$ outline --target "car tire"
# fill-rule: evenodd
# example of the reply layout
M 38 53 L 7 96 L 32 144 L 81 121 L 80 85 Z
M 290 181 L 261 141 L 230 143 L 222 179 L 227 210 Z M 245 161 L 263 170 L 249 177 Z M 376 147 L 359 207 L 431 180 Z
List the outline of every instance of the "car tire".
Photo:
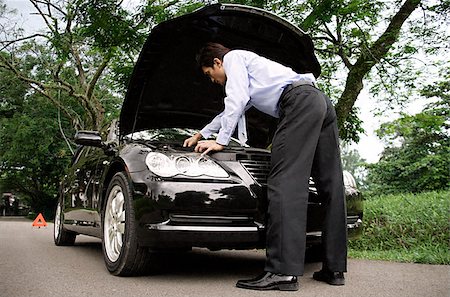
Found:
M 107 268 L 111 274 L 119 276 L 127 276 L 140 274 L 146 271 L 148 264 L 150 255 L 147 248 L 139 246 L 137 241 L 136 226 L 133 203 L 131 185 L 125 173 L 119 172 L 114 175 L 108 187 L 105 199 L 106 201 L 102 213 L 102 247 L 105 263 Z
M 62 211 L 62 201 L 61 198 L 58 202 L 54 221 L 54 241 L 57 246 L 70 246 L 74 245 L 77 234 L 76 233 L 65 230 L 63 224 L 64 219 L 64 215 Z

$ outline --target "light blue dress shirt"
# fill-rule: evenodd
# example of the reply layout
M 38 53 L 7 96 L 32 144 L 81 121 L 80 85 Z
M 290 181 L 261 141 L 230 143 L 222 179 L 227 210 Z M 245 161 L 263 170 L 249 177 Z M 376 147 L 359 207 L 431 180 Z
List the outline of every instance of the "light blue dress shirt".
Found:
M 228 145 L 231 137 L 237 125 L 238 127 L 238 138 L 243 146 L 247 139 L 245 119 L 245 111 L 253 106 L 260 111 L 277 118 L 279 117 L 278 102 L 281 95 L 285 87 L 298 80 L 304 80 L 315 83 L 315 78 L 312 73 L 302 74 L 298 74 L 290 68 L 260 56 L 252 52 L 243 50 L 232 50 L 225 55 L 223 59 L 223 66 L 227 78 L 225 86 L 224 111 L 218 115 L 207 125 L 203 128 L 200 132 L 204 138 L 209 138 L 213 133 L 217 133 L 216 142 L 222 145 Z

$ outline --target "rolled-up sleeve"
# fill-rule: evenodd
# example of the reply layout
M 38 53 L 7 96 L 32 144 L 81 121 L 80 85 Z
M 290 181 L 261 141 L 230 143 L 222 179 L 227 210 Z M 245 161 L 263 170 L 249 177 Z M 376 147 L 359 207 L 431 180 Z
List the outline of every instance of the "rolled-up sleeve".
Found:
M 249 90 L 249 79 L 244 57 L 232 51 L 225 55 L 223 65 L 227 78 L 225 89 L 226 96 L 224 102 L 225 107 L 220 118 L 220 127 L 216 141 L 218 143 L 222 145 L 228 145 L 229 142 L 239 120 L 244 113 L 246 108 L 246 106 L 250 99 Z

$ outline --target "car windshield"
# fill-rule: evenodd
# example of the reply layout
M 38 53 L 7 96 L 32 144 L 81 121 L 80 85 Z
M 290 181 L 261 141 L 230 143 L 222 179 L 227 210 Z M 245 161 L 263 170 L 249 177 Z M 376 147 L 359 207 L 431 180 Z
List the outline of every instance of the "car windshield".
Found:
M 163 128 L 159 129 L 152 129 L 140 131 L 129 134 L 124 137 L 125 140 L 141 140 L 153 142 L 158 143 L 176 143 L 183 144 L 184 140 L 198 132 L 199 131 L 194 129 L 180 128 Z M 241 147 L 240 143 L 236 139 L 232 138 L 227 146 L 236 147 Z

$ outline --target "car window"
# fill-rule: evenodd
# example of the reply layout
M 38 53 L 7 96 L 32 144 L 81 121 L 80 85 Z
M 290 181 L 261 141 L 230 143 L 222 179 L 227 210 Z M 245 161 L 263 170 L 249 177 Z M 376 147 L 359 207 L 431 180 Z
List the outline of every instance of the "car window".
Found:
M 78 163 L 81 157 L 85 158 L 89 153 L 91 151 L 91 147 L 85 146 L 79 146 L 76 151 L 72 159 L 72 164 Z
M 82 146 L 78 146 L 76 149 L 76 150 L 72 158 L 71 163 L 72 164 L 76 164 L 74 163 L 78 162 L 79 158 L 80 158 L 83 147 Z

